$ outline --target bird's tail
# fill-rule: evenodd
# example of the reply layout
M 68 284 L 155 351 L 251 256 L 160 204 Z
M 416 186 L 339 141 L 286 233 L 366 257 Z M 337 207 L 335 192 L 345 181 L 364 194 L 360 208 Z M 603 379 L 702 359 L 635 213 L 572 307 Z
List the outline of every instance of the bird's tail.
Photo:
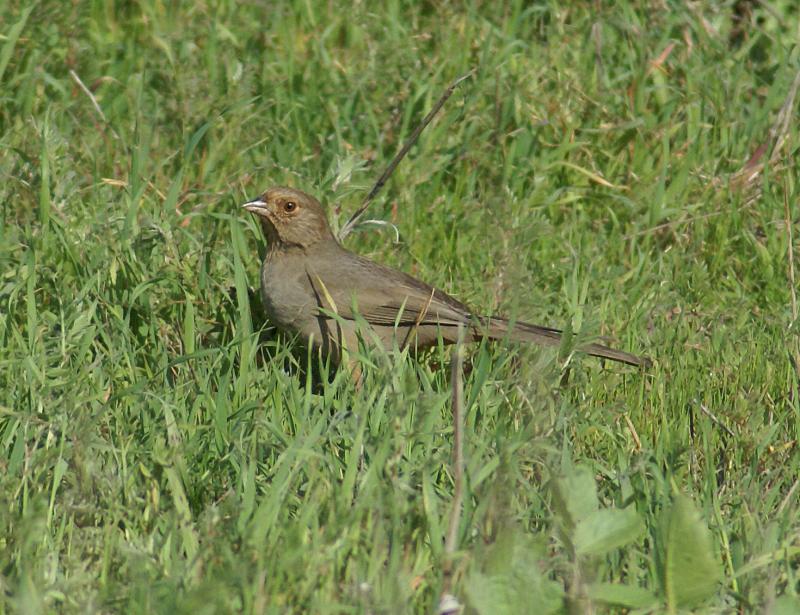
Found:
M 529 342 L 547 346 L 559 346 L 561 342 L 562 331 L 557 329 L 535 325 L 519 321 L 512 324 L 506 319 L 492 317 L 482 319 L 485 333 L 490 339 L 501 339 L 505 338 L 517 341 Z M 636 366 L 649 366 L 651 362 L 645 357 L 640 357 L 633 354 L 607 347 L 596 343 L 579 346 L 577 349 L 588 354 Z

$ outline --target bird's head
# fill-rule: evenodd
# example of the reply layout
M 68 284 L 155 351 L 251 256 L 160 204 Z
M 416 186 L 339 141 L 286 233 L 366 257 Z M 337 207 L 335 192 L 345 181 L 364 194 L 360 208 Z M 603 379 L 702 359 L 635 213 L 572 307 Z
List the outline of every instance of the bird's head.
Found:
M 315 198 L 301 191 L 286 187 L 272 187 L 256 198 L 244 204 L 243 208 L 256 215 L 261 222 L 264 233 L 271 244 L 307 248 L 322 240 L 334 239 L 322 205 Z

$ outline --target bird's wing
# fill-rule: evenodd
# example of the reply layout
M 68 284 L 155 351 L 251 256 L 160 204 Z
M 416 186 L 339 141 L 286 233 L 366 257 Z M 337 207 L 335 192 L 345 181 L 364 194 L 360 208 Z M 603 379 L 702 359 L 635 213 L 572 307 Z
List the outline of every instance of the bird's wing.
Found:
M 441 291 L 402 272 L 379 264 L 348 252 L 346 266 L 340 261 L 336 269 L 328 272 L 323 267 L 318 271 L 308 269 L 307 274 L 317 296 L 319 305 L 325 310 L 336 313 L 341 318 L 353 320 L 359 317 L 372 325 L 416 325 L 429 324 L 445 326 L 469 325 L 473 319 L 470 311 L 465 305 Z

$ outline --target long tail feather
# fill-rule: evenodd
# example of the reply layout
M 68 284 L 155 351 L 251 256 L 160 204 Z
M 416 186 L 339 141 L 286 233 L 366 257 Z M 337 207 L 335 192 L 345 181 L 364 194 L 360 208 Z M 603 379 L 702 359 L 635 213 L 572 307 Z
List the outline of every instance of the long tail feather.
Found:
M 483 318 L 487 336 L 493 339 L 507 338 L 518 341 L 529 342 L 547 346 L 560 346 L 562 330 L 535 325 L 523 322 L 514 322 L 513 327 L 509 321 L 501 318 Z M 607 347 L 600 344 L 593 343 L 577 347 L 579 350 L 590 355 L 604 358 L 636 366 L 648 366 L 652 363 L 648 358 Z

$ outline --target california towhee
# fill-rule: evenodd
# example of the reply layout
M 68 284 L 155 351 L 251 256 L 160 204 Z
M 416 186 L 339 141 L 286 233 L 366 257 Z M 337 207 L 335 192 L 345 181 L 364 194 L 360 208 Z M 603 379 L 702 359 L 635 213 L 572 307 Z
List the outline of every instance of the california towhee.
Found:
M 559 346 L 561 335 L 560 330 L 500 318 L 475 315 L 467 306 L 439 290 L 404 273 L 359 256 L 341 246 L 330 229 L 323 207 L 314 197 L 297 190 L 285 187 L 274 187 L 242 206 L 258 217 L 269 243 L 268 250 L 261 270 L 262 298 L 269 317 L 282 329 L 296 334 L 338 363 L 342 348 L 358 349 L 358 330 L 366 343 L 379 343 L 388 349 L 410 344 L 422 349 L 435 345 L 440 337 L 446 343 L 457 342 L 459 325 L 463 326 L 465 342 L 486 338 L 530 342 L 550 346 Z M 578 348 L 588 354 L 638 366 L 648 364 L 647 359 L 597 344 L 587 344 Z M 359 321 L 369 323 L 371 332 L 359 326 Z

